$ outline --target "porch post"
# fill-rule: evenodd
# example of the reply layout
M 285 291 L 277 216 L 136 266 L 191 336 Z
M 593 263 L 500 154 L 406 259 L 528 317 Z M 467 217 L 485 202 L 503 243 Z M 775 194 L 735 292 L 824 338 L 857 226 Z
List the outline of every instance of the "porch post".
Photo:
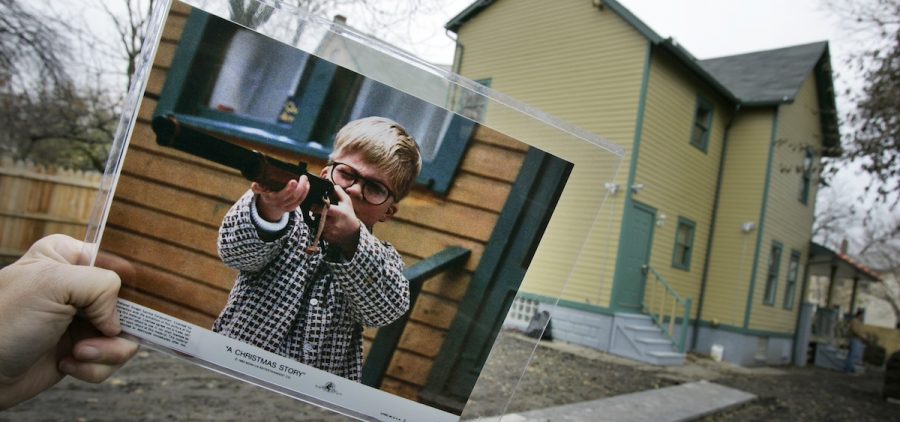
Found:
M 833 293 L 836 273 L 838 268 L 836 263 L 832 263 L 830 270 L 829 281 L 829 285 L 827 295 L 826 304 L 826 308 L 831 308 L 832 306 Z
M 857 293 L 859 281 L 859 276 L 854 274 L 853 283 L 853 288 L 849 308 L 849 312 L 852 316 L 854 314 L 856 306 Z

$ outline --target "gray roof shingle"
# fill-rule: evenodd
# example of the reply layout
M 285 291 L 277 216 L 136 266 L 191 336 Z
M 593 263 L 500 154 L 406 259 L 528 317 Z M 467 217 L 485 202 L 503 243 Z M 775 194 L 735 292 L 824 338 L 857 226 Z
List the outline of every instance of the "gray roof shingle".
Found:
M 827 48 L 827 41 L 813 43 L 770 50 L 703 60 L 699 61 L 700 66 L 719 81 L 743 103 L 748 105 L 777 104 L 793 101 L 805 79 L 813 70 Z

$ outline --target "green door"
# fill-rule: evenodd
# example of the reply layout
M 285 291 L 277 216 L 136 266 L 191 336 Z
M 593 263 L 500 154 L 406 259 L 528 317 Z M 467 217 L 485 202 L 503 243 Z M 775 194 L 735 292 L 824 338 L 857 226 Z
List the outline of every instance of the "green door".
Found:
M 649 264 L 655 218 L 655 210 L 642 204 L 634 203 L 631 210 L 630 227 L 624 239 L 620 253 L 623 254 L 618 271 L 616 303 L 616 310 L 635 312 L 641 312 L 646 278 L 645 266 Z

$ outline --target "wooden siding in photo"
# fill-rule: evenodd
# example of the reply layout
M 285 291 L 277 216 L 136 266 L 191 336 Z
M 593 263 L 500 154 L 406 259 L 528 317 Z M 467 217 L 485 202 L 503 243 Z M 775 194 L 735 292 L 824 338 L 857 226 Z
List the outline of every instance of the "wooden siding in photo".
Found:
M 657 209 L 657 217 L 666 216 L 665 223 L 654 228 L 650 266 L 657 270 L 681 296 L 693 298 L 692 316 L 696 315 L 707 243 L 713 214 L 720 161 L 726 125 L 733 111 L 730 103 L 676 60 L 666 51 L 656 51 L 652 57 L 649 84 L 635 182 L 644 185 L 644 189 L 632 196 L 633 200 Z M 689 269 L 674 268 L 672 262 L 679 217 L 695 222 L 695 227 Z M 713 119 L 705 151 L 691 144 L 691 135 L 699 95 L 713 106 Z M 647 294 L 654 291 L 648 287 Z
M 710 259 L 710 266 L 702 319 L 736 327 L 743 327 L 746 304 L 759 228 L 761 206 L 763 199 L 768 156 L 775 108 L 743 109 L 736 118 L 729 135 L 718 215 Z M 755 224 L 757 228 L 748 233 L 741 232 L 741 225 L 748 222 Z
M 802 177 L 801 167 L 806 148 L 811 148 L 817 152 L 821 150 L 822 137 L 814 72 L 810 72 L 793 103 L 779 107 L 777 128 L 769 186 L 765 224 L 757 270 L 757 277 L 749 328 L 773 332 L 792 333 L 795 327 L 803 273 L 805 266 L 812 231 L 817 181 L 815 177 L 810 183 L 811 188 L 806 205 L 800 201 Z M 763 304 L 768 268 L 768 259 L 773 241 L 781 243 L 783 247 L 777 280 L 775 301 L 771 304 Z M 790 255 L 793 250 L 801 253 L 800 272 L 794 294 L 794 302 L 790 309 L 785 309 L 783 300 L 786 292 Z
M 532 266 L 521 288 L 525 292 L 601 307 L 609 306 L 620 232 L 624 190 L 613 196 L 606 196 L 605 183 L 613 182 L 624 188 L 628 178 L 628 157 L 635 132 L 642 78 L 648 43 L 644 37 L 612 11 L 595 9 L 588 1 L 565 1 L 519 0 L 497 2 L 478 14 L 459 29 L 459 41 L 466 47 L 462 54 L 461 74 L 473 80 L 490 79 L 492 88 L 588 131 L 624 148 L 624 158 L 573 137 L 561 139 L 558 133 L 546 133 L 536 126 L 523 125 L 517 115 L 494 103 L 487 106 L 486 124 L 573 163 L 574 168 L 557 207 L 557 215 L 567 216 L 551 220 Z
M 3 157 L 0 161 L 0 194 L 3 198 L 0 208 L 0 265 L 12 262 L 20 257 L 37 240 L 47 235 L 56 233 L 65 234 L 80 240 L 84 238 L 89 219 L 100 182 L 101 174 L 97 172 L 76 171 L 39 166 L 29 162 L 17 161 Z
M 135 277 L 126 281 L 122 297 L 208 328 L 224 306 L 237 273 L 219 263 L 216 250 L 217 231 L 222 218 L 235 200 L 249 187 L 249 183 L 235 171 L 171 149 L 158 147 L 149 125 L 189 9 L 176 5 L 170 13 L 126 157 L 102 244 L 103 251 L 126 258 L 133 266 Z M 401 253 L 407 265 L 413 264 L 449 246 L 461 246 L 473 252 L 463 268 L 441 274 L 426 282 L 389 368 L 381 388 L 415 400 L 424 385 L 460 301 L 476 268 L 524 158 L 527 146 L 488 128 L 478 127 L 447 197 L 439 197 L 423 189 L 416 189 L 402 202 L 393 220 L 375 227 L 376 236 L 392 243 Z M 300 156 L 280 155 L 281 159 L 311 161 L 310 171 L 317 172 L 324 163 Z M 367 347 L 377 330 L 366 330 Z

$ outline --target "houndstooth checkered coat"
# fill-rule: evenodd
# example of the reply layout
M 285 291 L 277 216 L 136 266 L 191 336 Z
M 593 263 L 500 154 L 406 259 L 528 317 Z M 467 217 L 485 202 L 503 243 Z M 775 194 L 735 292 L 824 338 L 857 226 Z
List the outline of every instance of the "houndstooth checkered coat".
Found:
M 247 192 L 226 214 L 219 232 L 218 248 L 220 257 L 225 264 L 240 271 L 225 308 L 213 325 L 214 331 L 343 377 L 359 381 L 362 363 L 362 326 L 382 326 L 392 322 L 404 314 L 409 307 L 409 282 L 403 275 L 403 263 L 398 253 L 390 244 L 380 241 L 362 225 L 358 250 L 349 262 L 330 262 L 321 254 L 307 255 L 304 251 L 314 236 L 298 212 L 291 213 L 287 228 L 278 234 L 260 231 L 253 222 L 251 215 L 252 192 Z M 267 234 L 275 239 L 263 241 Z

